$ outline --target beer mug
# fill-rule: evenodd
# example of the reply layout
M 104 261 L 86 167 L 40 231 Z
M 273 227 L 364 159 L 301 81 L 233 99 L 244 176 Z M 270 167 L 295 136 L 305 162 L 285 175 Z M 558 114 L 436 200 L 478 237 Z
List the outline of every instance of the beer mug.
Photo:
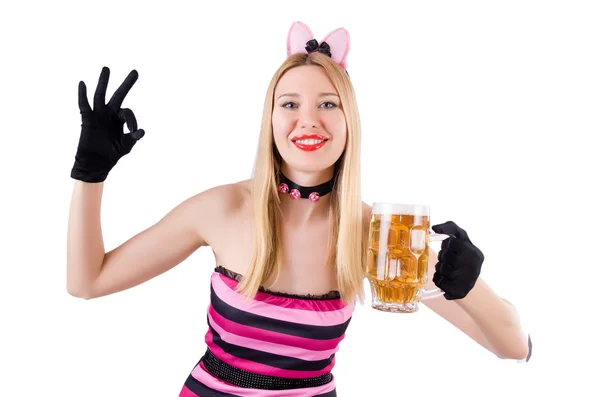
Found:
M 418 205 L 375 202 L 372 207 L 369 231 L 369 238 L 367 256 L 367 275 L 371 289 L 372 297 L 371 306 L 378 310 L 389 312 L 412 313 L 418 311 L 418 303 L 422 300 L 434 298 L 444 294 L 439 288 L 428 290 L 424 289 L 428 279 L 429 241 L 442 241 L 447 235 L 433 233 L 430 229 L 430 210 L 428 205 Z

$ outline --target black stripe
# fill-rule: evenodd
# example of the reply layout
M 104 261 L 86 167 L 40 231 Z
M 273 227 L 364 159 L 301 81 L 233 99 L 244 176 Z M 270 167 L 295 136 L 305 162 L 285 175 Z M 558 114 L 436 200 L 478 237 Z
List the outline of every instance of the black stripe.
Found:
M 280 333 L 306 338 L 320 340 L 326 340 L 338 338 L 343 336 L 350 322 L 351 318 L 339 325 L 327 326 L 309 325 L 279 320 L 243 311 L 229 305 L 219 298 L 211 285 L 211 303 L 216 312 L 228 320 L 244 325 Z
M 213 389 L 208 387 L 196 379 L 190 374 L 185 382 L 185 386 L 191 391 L 200 397 L 239 397 L 241 396 L 226 393 L 217 391 Z
M 222 340 L 220 336 L 209 323 L 209 327 L 212 333 L 212 341 L 227 353 L 239 358 L 282 369 L 304 371 L 319 371 L 331 364 L 334 354 L 332 354 L 329 358 L 316 361 L 309 361 L 296 358 L 266 352 L 236 345 L 228 343 Z
M 532 353 L 532 344 L 530 334 L 528 334 L 528 354 L 526 358 L 526 362 L 528 362 L 530 360 Z

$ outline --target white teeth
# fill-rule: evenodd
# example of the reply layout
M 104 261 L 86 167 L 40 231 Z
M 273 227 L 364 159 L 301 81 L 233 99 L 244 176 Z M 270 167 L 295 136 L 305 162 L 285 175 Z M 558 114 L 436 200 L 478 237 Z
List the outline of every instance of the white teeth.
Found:
M 323 142 L 323 140 L 313 139 L 306 139 L 302 140 L 299 140 L 295 142 L 305 145 L 314 145 Z

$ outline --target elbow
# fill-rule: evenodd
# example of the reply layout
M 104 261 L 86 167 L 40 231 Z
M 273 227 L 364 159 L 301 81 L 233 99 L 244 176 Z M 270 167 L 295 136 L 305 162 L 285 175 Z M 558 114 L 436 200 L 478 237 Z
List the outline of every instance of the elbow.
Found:
M 67 285 L 67 290 L 68 294 L 74 297 L 86 300 L 88 300 L 93 298 L 92 294 L 85 290 L 80 288 L 75 288 L 71 286 Z
M 526 359 L 528 357 L 528 353 L 526 350 L 518 349 L 513 349 L 513 350 L 500 353 L 496 353 L 496 355 L 499 359 L 506 360 L 516 360 L 518 361 Z
M 92 291 L 92 287 L 91 283 L 83 281 L 79 278 L 68 273 L 67 274 L 66 283 L 66 287 L 67 293 L 73 297 L 88 300 L 94 298 Z
M 529 336 L 526 340 L 514 344 L 508 347 L 502 351 L 496 352 L 496 356 L 501 359 L 506 360 L 529 361 L 531 356 L 532 348 L 531 340 Z

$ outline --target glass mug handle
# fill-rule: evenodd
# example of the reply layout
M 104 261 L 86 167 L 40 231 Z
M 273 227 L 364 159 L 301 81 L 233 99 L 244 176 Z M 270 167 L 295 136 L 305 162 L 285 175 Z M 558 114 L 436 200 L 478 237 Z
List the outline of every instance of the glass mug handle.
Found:
M 422 289 L 420 301 L 436 298 L 444 295 L 444 291 L 438 288 L 427 290 L 429 289 Z M 439 242 L 444 240 L 449 237 L 449 235 L 434 233 L 430 233 L 429 242 Z

